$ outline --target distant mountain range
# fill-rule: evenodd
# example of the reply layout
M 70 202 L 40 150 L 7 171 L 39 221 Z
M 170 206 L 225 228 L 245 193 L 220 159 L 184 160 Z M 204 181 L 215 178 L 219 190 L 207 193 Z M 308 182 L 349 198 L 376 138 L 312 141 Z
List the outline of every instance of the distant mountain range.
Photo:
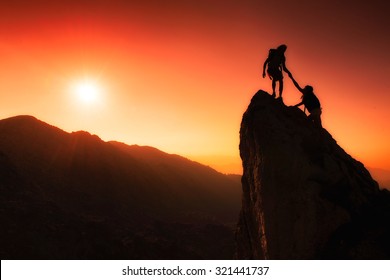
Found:
M 152 147 L 132 146 L 117 142 L 104 142 L 97 136 L 82 131 L 69 133 L 29 116 L 17 116 L 0 121 L 0 216 L 2 227 L 0 234 L 0 255 L 2 259 L 221 259 L 232 258 L 234 251 L 234 231 L 241 203 L 241 191 L 240 176 L 227 176 L 210 168 L 177 155 L 168 154 Z

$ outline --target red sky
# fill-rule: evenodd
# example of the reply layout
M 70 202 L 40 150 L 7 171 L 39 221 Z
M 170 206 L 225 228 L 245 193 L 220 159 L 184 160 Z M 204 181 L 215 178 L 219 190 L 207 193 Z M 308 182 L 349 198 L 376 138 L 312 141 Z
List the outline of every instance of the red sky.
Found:
M 269 49 L 283 43 L 288 44 L 286 64 L 301 85 L 311 84 L 321 101 L 323 109 L 323 124 L 344 149 L 367 166 L 390 169 L 390 113 L 388 108 L 390 104 L 390 35 L 390 5 L 385 1 L 285 1 L 233 1 L 229 0 L 135 1 L 15 1 L 0 5 L 0 119 L 20 114 L 29 114 L 68 131 L 85 130 L 98 135 L 104 140 L 118 140 L 129 144 L 150 145 L 170 153 L 176 153 L 212 166 L 223 172 L 241 173 L 241 163 L 238 152 L 239 130 L 242 115 L 257 89 L 271 90 L 270 80 L 261 78 L 261 68 Z M 72 91 L 72 85 L 82 79 L 92 79 L 100 86 L 101 94 L 97 101 L 89 104 L 82 103 Z M 300 95 L 286 75 L 284 97 L 287 106 L 300 102 Z

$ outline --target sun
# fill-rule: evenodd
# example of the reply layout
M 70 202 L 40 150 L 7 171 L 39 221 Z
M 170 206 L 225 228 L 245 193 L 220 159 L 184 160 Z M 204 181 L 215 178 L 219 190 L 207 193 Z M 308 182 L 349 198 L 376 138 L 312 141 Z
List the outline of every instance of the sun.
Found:
M 101 90 L 102 92 L 101 87 L 97 82 L 93 80 L 86 79 L 74 83 L 72 91 L 76 96 L 80 102 L 87 104 L 91 104 L 95 103 L 100 100 Z

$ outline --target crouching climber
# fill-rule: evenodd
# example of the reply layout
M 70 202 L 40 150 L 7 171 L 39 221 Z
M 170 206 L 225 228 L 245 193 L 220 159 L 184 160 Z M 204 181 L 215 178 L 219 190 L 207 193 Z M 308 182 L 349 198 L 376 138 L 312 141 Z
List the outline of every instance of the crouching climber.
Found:
M 320 102 L 318 98 L 316 96 L 313 91 L 313 87 L 309 85 L 307 85 L 303 88 L 301 88 L 297 82 L 296 82 L 291 73 L 289 73 L 289 76 L 298 90 L 302 93 L 302 101 L 294 106 L 297 107 L 303 105 L 304 105 L 310 113 L 308 117 L 312 122 L 313 120 L 314 125 L 319 128 L 322 128 L 321 116 L 322 112 Z

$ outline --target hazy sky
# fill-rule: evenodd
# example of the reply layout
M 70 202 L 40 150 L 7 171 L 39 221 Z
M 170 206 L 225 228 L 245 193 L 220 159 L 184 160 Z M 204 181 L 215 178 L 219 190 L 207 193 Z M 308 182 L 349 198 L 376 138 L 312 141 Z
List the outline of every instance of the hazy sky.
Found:
M 390 93 L 390 22 L 388 1 L 315 1 L 189 0 L 65 1 L 15 1 L 0 4 L 0 119 L 26 113 L 68 131 L 85 130 L 98 135 L 104 140 L 118 140 L 128 144 L 151 145 L 166 152 L 180 154 L 215 167 L 224 172 L 240 172 L 241 164 L 238 150 L 240 121 L 253 94 L 260 88 L 271 92 L 271 81 L 261 77 L 261 69 L 269 49 L 283 43 L 288 44 L 286 64 L 301 85 L 311 84 L 321 101 L 323 109 L 323 125 L 346 151 L 368 166 L 390 169 Z M 85 79 L 95 83 L 100 92 L 95 100 L 85 101 L 80 99 L 75 88 Z M 287 106 L 300 102 L 300 95 L 286 75 L 284 97 Z

